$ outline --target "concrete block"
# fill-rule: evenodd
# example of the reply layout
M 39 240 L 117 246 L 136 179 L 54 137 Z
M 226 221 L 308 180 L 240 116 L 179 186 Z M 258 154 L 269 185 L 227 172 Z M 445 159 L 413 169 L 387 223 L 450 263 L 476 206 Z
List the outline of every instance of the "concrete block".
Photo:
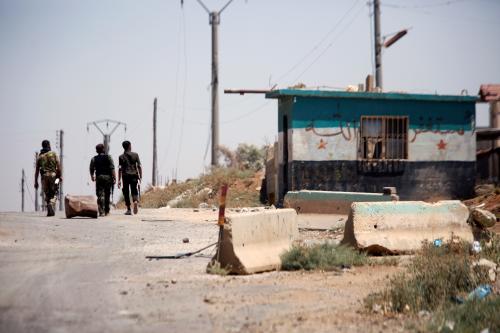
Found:
M 354 202 L 371 202 L 390 201 L 397 200 L 397 196 L 391 194 L 387 195 L 380 193 L 350 192 L 322 191 L 316 191 L 303 190 L 299 191 L 290 191 L 285 195 L 284 202 L 284 206 L 287 208 L 293 208 L 300 214 L 342 214 L 349 215 L 351 204 Z
M 98 214 L 97 197 L 92 195 L 65 195 L 65 212 L 66 218 L 70 218 L 79 216 L 82 217 L 86 217 L 97 218 Z
M 362 203 L 358 202 L 352 204 L 350 214 L 345 226 L 343 244 L 348 244 L 375 253 L 404 253 L 416 251 L 420 248 L 424 240 L 431 241 L 438 239 L 447 240 L 454 236 L 470 242 L 474 241 L 472 230 L 467 222 L 469 215 L 468 208 L 459 201 L 442 201 L 435 203 L 427 203 L 419 201 L 401 201 L 397 202 Z
M 293 241 L 298 237 L 297 215 L 294 209 L 280 209 L 236 214 L 229 214 L 225 219 L 222 241 L 218 250 L 220 254 L 216 253 L 211 263 L 216 262 L 218 255 L 221 267 L 228 269 L 233 274 L 250 274 L 259 272 L 275 270 L 281 268 L 281 254 L 290 249 Z

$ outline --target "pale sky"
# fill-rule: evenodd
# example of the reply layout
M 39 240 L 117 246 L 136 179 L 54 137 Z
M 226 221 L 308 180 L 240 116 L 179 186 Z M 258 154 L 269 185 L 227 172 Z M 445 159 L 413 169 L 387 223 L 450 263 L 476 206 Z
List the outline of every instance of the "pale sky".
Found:
M 19 211 L 21 207 L 20 179 L 23 167 L 27 174 L 26 211 L 34 210 L 33 193 L 34 154 L 43 139 L 49 139 L 56 150 L 56 130 L 65 130 L 64 190 L 66 194 L 92 194 L 95 190 L 88 173 L 88 164 L 102 138 L 94 128 L 86 129 L 87 122 L 108 118 L 127 123 L 127 133 L 120 129 L 111 137 L 111 153 L 116 161 L 125 137 L 142 158 L 145 182 L 151 183 L 152 147 L 152 108 L 154 96 L 159 100 L 158 128 L 159 172 L 163 178 L 171 177 L 175 169 L 180 180 L 199 175 L 210 162 L 210 149 L 205 156 L 210 124 L 210 28 L 207 14 L 196 0 L 184 0 L 184 7 L 176 0 L 0 0 L 0 136 L 3 143 L 0 202 L 0 211 Z M 223 95 L 224 88 L 244 88 L 265 89 L 275 84 L 282 88 L 301 82 L 309 86 L 342 87 L 363 82 L 372 69 L 371 15 L 366 0 L 236 0 L 222 13 L 219 36 L 220 72 L 220 143 L 235 149 L 238 143 L 264 144 L 273 142 L 277 136 L 277 106 L 275 100 L 265 100 L 263 96 Z M 381 0 L 383 36 L 410 27 L 409 34 L 383 53 L 384 90 L 420 93 L 459 94 L 464 90 L 475 96 L 481 83 L 500 83 L 500 0 Z M 486 106 L 480 105 L 477 125 L 488 125 Z M 219 10 L 227 0 L 204 0 L 209 8 Z M 120 196 L 115 189 L 115 200 Z

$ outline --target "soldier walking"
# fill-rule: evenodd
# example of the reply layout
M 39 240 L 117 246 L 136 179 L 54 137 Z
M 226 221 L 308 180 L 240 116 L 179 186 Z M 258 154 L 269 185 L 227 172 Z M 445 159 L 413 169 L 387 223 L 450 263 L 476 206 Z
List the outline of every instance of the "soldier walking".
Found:
M 130 194 L 132 195 L 133 205 L 133 210 L 134 214 L 138 214 L 138 186 L 142 178 L 142 169 L 140 160 L 138 154 L 131 151 L 131 145 L 130 141 L 123 141 L 122 146 L 124 150 L 123 154 L 119 156 L 118 188 L 121 188 L 121 182 L 123 179 L 123 188 L 122 190 L 127 209 L 124 215 L 131 215 L 131 209 Z
M 34 186 L 37 190 L 39 186 L 38 179 L 39 173 L 41 176 L 42 187 L 47 207 L 47 216 L 54 216 L 55 212 L 56 196 L 59 184 L 62 180 L 62 173 L 58 156 L 55 152 L 51 151 L 50 142 L 47 140 L 42 140 L 42 148 L 36 162 L 35 177 L 35 181 Z
M 114 164 L 111 156 L 105 153 L 105 149 L 103 144 L 96 144 L 96 151 L 97 155 L 92 158 L 90 164 L 89 168 L 92 181 L 96 183 L 96 191 L 98 208 L 100 216 L 108 215 L 110 211 L 110 198 L 112 189 L 116 181 L 116 176 Z

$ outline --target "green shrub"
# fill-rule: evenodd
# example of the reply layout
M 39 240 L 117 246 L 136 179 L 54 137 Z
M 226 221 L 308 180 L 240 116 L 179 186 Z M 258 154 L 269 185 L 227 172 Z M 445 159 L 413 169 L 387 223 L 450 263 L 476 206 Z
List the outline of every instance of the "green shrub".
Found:
M 331 245 L 325 242 L 324 244 L 316 245 L 310 247 L 302 246 L 294 246 L 288 251 L 281 256 L 283 270 L 333 270 L 342 267 L 358 266 L 366 264 L 368 261 L 367 256 L 351 248 L 343 246 Z
M 452 332 L 457 333 L 476 332 L 480 332 L 487 328 L 491 332 L 500 332 L 500 296 L 490 296 L 482 300 L 475 300 L 467 302 L 463 304 L 449 307 L 443 311 L 436 314 L 430 324 L 425 325 L 425 331 L 438 332 Z M 453 330 L 449 327 L 453 327 Z
M 492 261 L 499 265 L 500 265 L 500 235 L 492 232 L 488 235 L 489 240 L 488 242 L 484 241 L 481 242 L 482 250 L 480 253 L 481 257 Z
M 374 303 L 380 304 L 391 311 L 398 312 L 410 311 L 416 313 L 422 310 L 432 311 L 443 309 L 453 304 L 453 298 L 465 295 L 480 284 L 488 282 L 486 270 L 478 268 L 472 270 L 471 265 L 475 258 L 469 255 L 470 244 L 449 242 L 440 247 L 435 247 L 429 243 L 424 244 L 420 253 L 411 260 L 406 272 L 397 275 L 390 279 L 389 288 L 383 292 L 371 295 L 366 301 L 366 305 L 371 308 Z

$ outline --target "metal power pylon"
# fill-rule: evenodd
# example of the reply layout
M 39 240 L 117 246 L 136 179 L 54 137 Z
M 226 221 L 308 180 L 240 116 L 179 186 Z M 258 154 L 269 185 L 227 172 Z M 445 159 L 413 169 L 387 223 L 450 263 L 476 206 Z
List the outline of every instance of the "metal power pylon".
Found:
M 87 131 L 89 131 L 89 128 L 92 124 L 103 136 L 103 142 L 105 150 L 105 153 L 108 154 L 109 152 L 109 145 L 111 136 L 121 124 L 122 125 L 124 126 L 124 130 L 126 131 L 127 126 L 126 124 L 122 122 L 109 119 L 105 119 L 103 120 L 95 121 L 87 123 Z M 101 126 L 104 126 L 105 124 L 105 128 L 101 128 Z M 111 131 L 110 129 L 111 126 Z

